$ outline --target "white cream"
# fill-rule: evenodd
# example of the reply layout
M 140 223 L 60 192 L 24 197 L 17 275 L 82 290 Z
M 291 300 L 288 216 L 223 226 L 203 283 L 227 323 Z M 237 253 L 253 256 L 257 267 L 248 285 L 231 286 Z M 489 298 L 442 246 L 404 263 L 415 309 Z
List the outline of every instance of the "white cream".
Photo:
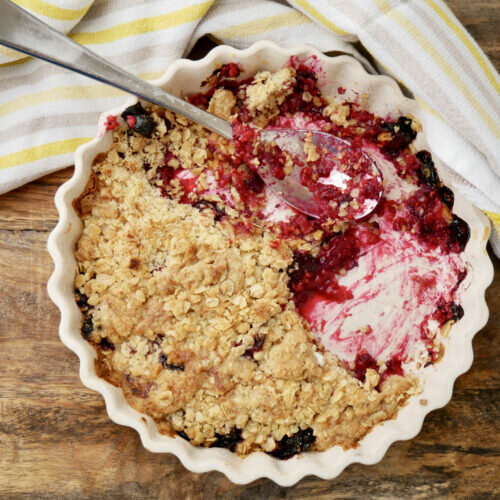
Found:
M 343 360 L 352 361 L 363 347 L 377 360 L 387 361 L 395 355 L 405 357 L 417 351 L 421 351 L 425 344 L 421 339 L 421 331 L 424 324 L 431 338 L 439 332 L 439 322 L 430 320 L 440 296 L 447 297 L 456 284 L 458 271 L 463 268 L 463 261 L 460 255 L 454 254 L 445 255 L 438 251 L 430 252 L 417 242 L 387 227 L 381 227 L 382 236 L 379 242 L 369 247 L 368 252 L 358 259 L 358 265 L 337 281 L 353 293 L 353 298 L 342 303 L 319 299 L 307 311 L 307 320 L 326 348 Z

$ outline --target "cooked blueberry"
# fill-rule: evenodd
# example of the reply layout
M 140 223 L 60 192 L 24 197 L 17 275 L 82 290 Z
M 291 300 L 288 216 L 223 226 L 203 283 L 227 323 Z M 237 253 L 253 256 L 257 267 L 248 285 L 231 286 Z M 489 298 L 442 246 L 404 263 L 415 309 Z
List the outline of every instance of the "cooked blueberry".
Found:
M 258 335 L 258 334 L 254 336 L 254 345 L 246 350 L 243 354 L 243 357 L 250 358 L 248 359 L 253 359 L 254 357 L 254 353 L 262 350 L 265 340 L 266 336 L 264 335 Z
M 92 317 L 87 317 L 84 321 L 81 328 L 82 336 L 83 334 L 84 338 L 88 340 L 94 329 L 94 326 Z
M 462 219 L 454 214 L 453 215 L 453 219 L 449 226 L 450 236 L 450 241 L 453 246 L 457 245 L 459 250 L 463 251 L 470 237 L 470 230 L 468 224 Z
M 115 348 L 114 344 L 110 340 L 106 338 L 102 338 L 99 345 L 100 345 L 101 349 L 106 351 L 111 350 L 111 351 L 115 350 Z
M 434 314 L 434 318 L 438 320 L 441 326 L 448 321 L 458 321 L 463 317 L 464 313 L 463 307 L 461 305 L 454 302 L 445 302 L 444 300 L 440 300 L 437 306 L 437 308 Z
M 201 199 L 194 203 L 193 206 L 194 207 L 201 211 L 207 208 L 211 209 L 215 212 L 214 217 L 214 221 L 219 221 L 226 215 L 225 212 L 224 208 L 220 209 L 217 205 L 216 203 L 207 200 Z
M 142 106 L 140 102 L 125 109 L 121 115 L 127 123 L 130 129 L 146 137 L 151 137 L 152 134 L 156 127 L 154 120 L 150 117 Z
M 439 195 L 441 200 L 450 210 L 453 208 L 454 200 L 454 195 L 452 191 L 446 186 L 442 185 L 439 189 Z
M 450 318 L 451 320 L 456 321 L 460 320 L 464 315 L 464 311 L 462 306 L 453 302 L 452 302 L 450 306 L 451 317 Z
M 417 151 L 416 156 L 420 163 L 420 175 L 421 181 L 426 183 L 432 187 L 438 187 L 440 181 L 431 155 L 428 151 L 422 150 L 418 152 Z
M 164 353 L 160 353 L 159 357 L 159 361 L 162 365 L 163 367 L 168 369 L 175 370 L 184 371 L 185 367 L 185 366 L 181 364 L 181 365 L 172 364 L 168 363 L 168 358 Z
M 303 430 L 301 429 L 296 433 L 291 436 L 284 436 L 277 444 L 276 448 L 271 452 L 269 454 L 281 460 L 286 460 L 302 452 L 308 451 L 312 446 L 316 439 L 311 428 L 307 428 Z
M 178 431 L 177 433 L 180 437 L 189 442 L 190 440 L 186 433 L 183 431 Z
M 401 150 L 406 149 L 411 142 L 415 139 L 416 133 L 411 126 L 413 121 L 410 118 L 402 116 L 395 122 L 384 123 L 381 128 L 392 133 L 392 138 L 388 143 L 383 146 L 382 151 L 385 154 L 389 156 L 396 156 Z
M 209 447 L 221 448 L 225 448 L 233 452 L 234 452 L 238 443 L 242 441 L 242 430 L 236 427 L 233 427 L 229 434 L 222 435 L 215 432 L 215 437 L 218 439 Z
M 75 289 L 76 301 L 77 305 L 82 312 L 86 312 L 89 308 L 88 301 L 88 297 L 83 293 L 82 293 L 77 289 Z
M 128 115 L 129 116 L 136 116 L 141 114 L 145 114 L 147 113 L 140 102 L 137 102 L 137 103 L 128 107 L 122 112 L 121 116 L 126 120 Z
M 146 115 L 139 115 L 134 118 L 136 118 L 136 122 L 134 130 L 138 133 L 146 137 L 150 137 L 154 131 L 156 127 L 154 120 L 150 116 Z

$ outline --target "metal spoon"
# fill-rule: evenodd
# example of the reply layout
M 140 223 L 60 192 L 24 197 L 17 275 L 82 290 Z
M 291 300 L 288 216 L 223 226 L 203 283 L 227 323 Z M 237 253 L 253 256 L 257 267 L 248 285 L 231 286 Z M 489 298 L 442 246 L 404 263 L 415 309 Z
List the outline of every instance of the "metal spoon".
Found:
M 230 140 L 233 139 L 233 131 L 230 123 L 200 109 L 193 105 L 162 90 L 114 65 L 57 31 L 8 0 L 0 0 L 0 44 L 110 85 L 137 96 L 145 100 L 185 116 Z M 319 219 L 322 215 L 312 197 L 312 193 L 300 183 L 300 171 L 303 167 L 296 163 L 291 174 L 282 180 L 276 179 L 264 165 L 258 172 L 266 184 L 286 203 L 297 210 Z M 279 147 L 295 152 L 296 157 L 303 144 L 305 131 L 296 131 L 288 129 L 279 134 L 274 130 L 265 130 L 261 132 L 261 140 L 270 142 L 283 137 L 287 138 Z M 334 154 L 341 148 L 349 154 L 349 143 L 329 134 L 312 130 L 313 142 L 321 145 L 322 149 L 330 151 Z M 361 218 L 373 211 L 380 197 L 381 190 L 374 199 L 363 201 L 352 218 Z M 382 175 L 374 163 L 370 160 L 373 165 L 373 175 L 378 178 L 381 187 Z

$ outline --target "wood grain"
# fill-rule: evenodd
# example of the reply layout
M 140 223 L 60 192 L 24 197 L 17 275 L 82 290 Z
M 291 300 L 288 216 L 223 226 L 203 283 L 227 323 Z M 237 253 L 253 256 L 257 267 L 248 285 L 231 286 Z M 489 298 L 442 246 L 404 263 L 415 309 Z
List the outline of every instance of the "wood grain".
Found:
M 174 456 L 149 453 L 143 448 L 135 431 L 116 425 L 109 420 L 101 397 L 83 386 L 78 375 L 79 364 L 76 356 L 62 345 L 57 334 L 59 313 L 47 297 L 46 282 L 52 271 L 52 263 L 46 251 L 47 236 L 58 220 L 52 200 L 57 187 L 73 173 L 69 168 L 0 197 L 0 498 L 75 499 L 156 498 L 219 499 L 403 498 L 500 498 L 500 379 L 497 361 L 500 357 L 500 263 L 495 257 L 495 280 L 486 295 L 491 319 L 474 340 L 475 359 L 470 371 L 458 379 L 452 400 L 446 407 L 429 415 L 420 434 L 412 441 L 395 443 L 381 462 L 373 466 L 352 465 L 336 480 L 328 481 L 309 476 L 291 488 L 282 488 L 267 480 L 258 480 L 247 486 L 234 485 L 219 473 L 196 474 L 188 472 Z M 454 0 L 447 2 L 491 58 L 496 67 L 500 67 L 500 2 L 496 0 L 477 1 Z M 210 45 L 206 42 L 196 48 L 195 56 L 202 55 Z

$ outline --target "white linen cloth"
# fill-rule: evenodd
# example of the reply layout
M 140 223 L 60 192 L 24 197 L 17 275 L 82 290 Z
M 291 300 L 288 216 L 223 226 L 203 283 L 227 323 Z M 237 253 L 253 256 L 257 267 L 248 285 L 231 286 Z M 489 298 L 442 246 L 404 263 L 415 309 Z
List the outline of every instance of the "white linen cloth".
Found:
M 500 257 L 500 77 L 481 50 L 441 0 L 293 0 L 289 2 L 264 0 L 188 0 L 181 2 L 173 0 L 14 0 L 22 7 L 93 51 L 145 79 L 158 78 L 172 61 L 187 54 L 201 35 L 209 34 L 218 41 L 239 48 L 244 48 L 261 39 L 269 39 L 286 48 L 306 41 L 324 51 L 341 51 L 362 59 L 352 42 L 360 42 L 373 58 L 378 71 L 390 74 L 411 91 L 423 108 L 428 139 L 433 152 L 452 169 L 453 186 L 488 214 L 494 225 L 491 242 L 496 253 Z M 104 110 L 120 105 L 124 99 L 123 93 L 73 73 L 0 47 L 0 194 L 72 163 L 75 148 L 95 136 L 98 115 Z

